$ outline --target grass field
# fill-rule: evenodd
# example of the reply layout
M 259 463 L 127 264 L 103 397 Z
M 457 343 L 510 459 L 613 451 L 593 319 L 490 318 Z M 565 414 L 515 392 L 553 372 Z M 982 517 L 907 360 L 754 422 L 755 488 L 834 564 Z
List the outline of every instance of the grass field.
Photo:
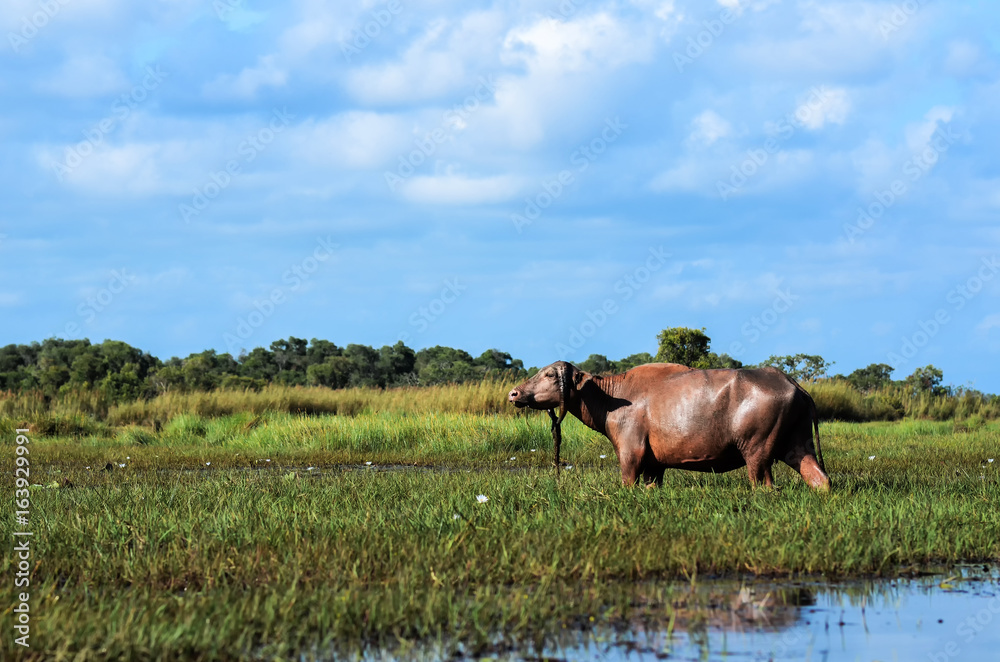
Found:
M 691 614 L 690 585 L 716 576 L 822 574 L 829 578 L 887 575 L 962 562 L 1000 560 L 1000 460 L 1000 423 L 958 426 L 950 422 L 832 423 L 821 426 L 825 459 L 835 487 L 831 495 L 815 494 L 782 464 L 775 473 L 780 490 L 750 490 L 745 470 L 717 476 L 669 470 L 662 489 L 622 488 L 611 444 L 574 420 L 565 424 L 563 456 L 574 468 L 554 476 L 547 416 L 492 413 L 373 411 L 362 407 L 352 416 L 239 411 L 219 416 L 177 413 L 157 427 L 124 420 L 97 435 L 35 437 L 31 446 L 31 526 L 35 533 L 31 586 L 34 659 L 309 659 L 369 647 L 398 647 L 414 641 L 461 642 L 475 651 L 508 642 L 551 642 L 568 630 L 601 626 L 623 627 L 639 619 L 665 625 Z M 13 437 L 4 431 L 1 465 L 6 476 L 13 475 Z M 0 642 L 2 657 L 24 656 L 7 635 Z M 0 587 L 3 605 L 16 602 L 12 580 Z M 14 560 L 4 554 L 2 576 L 13 577 Z M 3 539 L 11 540 L 6 516 Z

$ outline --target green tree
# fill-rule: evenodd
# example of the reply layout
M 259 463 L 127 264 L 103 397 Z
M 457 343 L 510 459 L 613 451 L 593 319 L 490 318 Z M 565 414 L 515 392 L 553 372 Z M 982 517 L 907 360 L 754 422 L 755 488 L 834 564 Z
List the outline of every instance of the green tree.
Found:
M 794 379 L 799 380 L 812 381 L 826 376 L 830 368 L 836 362 L 828 362 L 818 355 L 801 354 L 778 356 L 772 355 L 759 366 L 771 366 L 781 370 Z
M 306 351 L 306 357 L 309 365 L 320 364 L 325 362 L 329 357 L 336 356 L 342 356 L 343 350 L 330 341 L 314 338 L 310 340 L 309 348 Z
M 139 377 L 139 370 L 137 366 L 131 363 L 126 363 L 120 370 L 107 373 L 105 377 L 97 384 L 100 390 L 114 401 L 133 400 L 139 398 L 143 390 L 144 380 Z
M 376 387 L 385 385 L 378 365 L 380 356 L 378 352 L 369 346 L 357 344 L 348 344 L 344 351 L 344 356 L 351 361 L 351 371 L 350 386 L 357 386 Z
M 350 358 L 345 356 L 329 356 L 324 363 L 310 365 L 307 371 L 307 380 L 309 384 L 317 386 L 324 386 L 335 389 L 347 387 L 350 383 L 354 364 Z
M 614 362 L 614 372 L 624 372 L 632 368 L 637 366 L 655 362 L 653 355 L 647 352 L 641 352 L 629 356 Z
M 855 388 L 864 392 L 869 392 L 887 385 L 891 383 L 891 374 L 895 368 L 887 364 L 881 363 L 877 364 L 870 364 L 866 367 L 857 369 L 847 376 L 846 380 Z
M 907 377 L 904 383 L 916 393 L 929 393 L 935 395 L 942 395 L 947 393 L 947 389 L 941 385 L 943 378 L 943 371 L 932 365 L 929 365 L 924 367 L 916 369 L 911 375 Z
M 73 361 L 70 369 L 71 376 L 70 383 L 86 388 L 94 385 L 108 373 L 108 367 L 106 361 L 95 348 L 91 347 L 89 351 L 79 354 Z
M 706 360 L 701 363 L 697 367 L 705 369 L 739 369 L 743 367 L 743 363 L 725 353 L 718 355 L 711 351 Z
M 261 379 L 269 382 L 273 380 L 280 370 L 278 365 L 275 360 L 274 353 L 263 347 L 257 347 L 247 354 L 241 357 L 239 371 L 241 376 L 253 379 Z
M 435 346 L 419 350 L 416 355 L 415 369 L 421 385 L 448 383 L 460 383 L 476 377 L 475 359 L 466 351 L 444 346 Z
M 288 340 L 278 340 L 271 343 L 270 348 L 274 355 L 275 361 L 279 369 L 279 373 L 286 370 L 294 372 L 301 372 L 304 379 L 307 363 L 307 351 L 308 341 L 290 336 Z
M 742 367 L 743 363 L 725 354 L 719 355 L 710 351 L 711 339 L 704 333 L 704 327 L 700 330 L 683 327 L 676 327 L 663 330 L 657 337 L 659 348 L 655 358 L 657 362 L 675 363 L 698 369 L 737 368 Z
M 191 355 L 183 360 L 181 371 L 184 377 L 185 387 L 189 390 L 211 390 L 218 387 L 226 375 L 238 375 L 239 366 L 229 353 L 218 354 L 213 350 L 207 350 L 200 353 Z
M 658 350 L 655 358 L 657 362 L 675 363 L 691 367 L 697 367 L 699 363 L 707 360 L 711 342 L 710 338 L 706 335 L 703 327 L 701 330 L 684 327 L 674 327 L 665 329 L 658 334 Z
M 413 375 L 416 362 L 416 353 L 399 340 L 394 346 L 383 346 L 379 351 L 379 357 L 377 365 L 381 377 L 382 386 L 399 383 L 409 383 Z
M 148 379 L 152 392 L 159 394 L 169 392 L 173 390 L 184 390 L 186 385 L 184 374 L 178 358 L 174 358 L 149 374 Z
M 598 354 L 591 354 L 588 358 L 579 364 L 579 368 L 587 372 L 597 375 L 611 374 L 616 372 L 616 367 L 615 362 L 609 360 L 606 356 Z

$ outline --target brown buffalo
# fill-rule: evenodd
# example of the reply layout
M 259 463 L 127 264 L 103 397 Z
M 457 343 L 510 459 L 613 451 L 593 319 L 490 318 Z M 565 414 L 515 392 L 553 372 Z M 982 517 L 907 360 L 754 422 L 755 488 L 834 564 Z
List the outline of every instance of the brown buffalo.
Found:
M 560 424 L 567 411 L 610 439 L 618 457 L 624 484 L 635 484 L 641 474 L 648 483 L 660 484 L 666 467 L 709 472 L 725 472 L 747 465 L 751 484 L 773 485 L 771 465 L 779 459 L 800 473 L 809 486 L 829 490 L 830 481 L 816 455 L 819 448 L 818 418 L 813 398 L 793 380 L 775 368 L 695 370 L 675 364 L 647 364 L 620 374 L 603 377 L 591 375 L 562 360 L 546 367 L 509 393 L 509 401 L 518 407 L 548 410 L 553 423 L 557 467 L 561 437 Z M 553 412 L 559 406 L 559 417 Z

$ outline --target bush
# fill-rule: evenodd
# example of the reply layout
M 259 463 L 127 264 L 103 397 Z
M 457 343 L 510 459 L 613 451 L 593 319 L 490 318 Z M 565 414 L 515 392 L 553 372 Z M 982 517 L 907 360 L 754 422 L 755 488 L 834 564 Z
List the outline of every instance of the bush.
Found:
M 137 445 L 144 446 L 153 444 L 158 441 L 155 435 L 144 428 L 133 425 L 122 428 L 115 434 L 115 440 L 124 445 Z

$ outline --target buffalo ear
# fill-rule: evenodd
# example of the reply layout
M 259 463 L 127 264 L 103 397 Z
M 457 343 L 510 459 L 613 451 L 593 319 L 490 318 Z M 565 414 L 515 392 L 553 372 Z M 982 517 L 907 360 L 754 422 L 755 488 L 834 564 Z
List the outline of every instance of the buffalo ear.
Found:
M 583 371 L 576 371 L 574 375 L 574 384 L 578 387 L 584 382 L 586 375 Z

